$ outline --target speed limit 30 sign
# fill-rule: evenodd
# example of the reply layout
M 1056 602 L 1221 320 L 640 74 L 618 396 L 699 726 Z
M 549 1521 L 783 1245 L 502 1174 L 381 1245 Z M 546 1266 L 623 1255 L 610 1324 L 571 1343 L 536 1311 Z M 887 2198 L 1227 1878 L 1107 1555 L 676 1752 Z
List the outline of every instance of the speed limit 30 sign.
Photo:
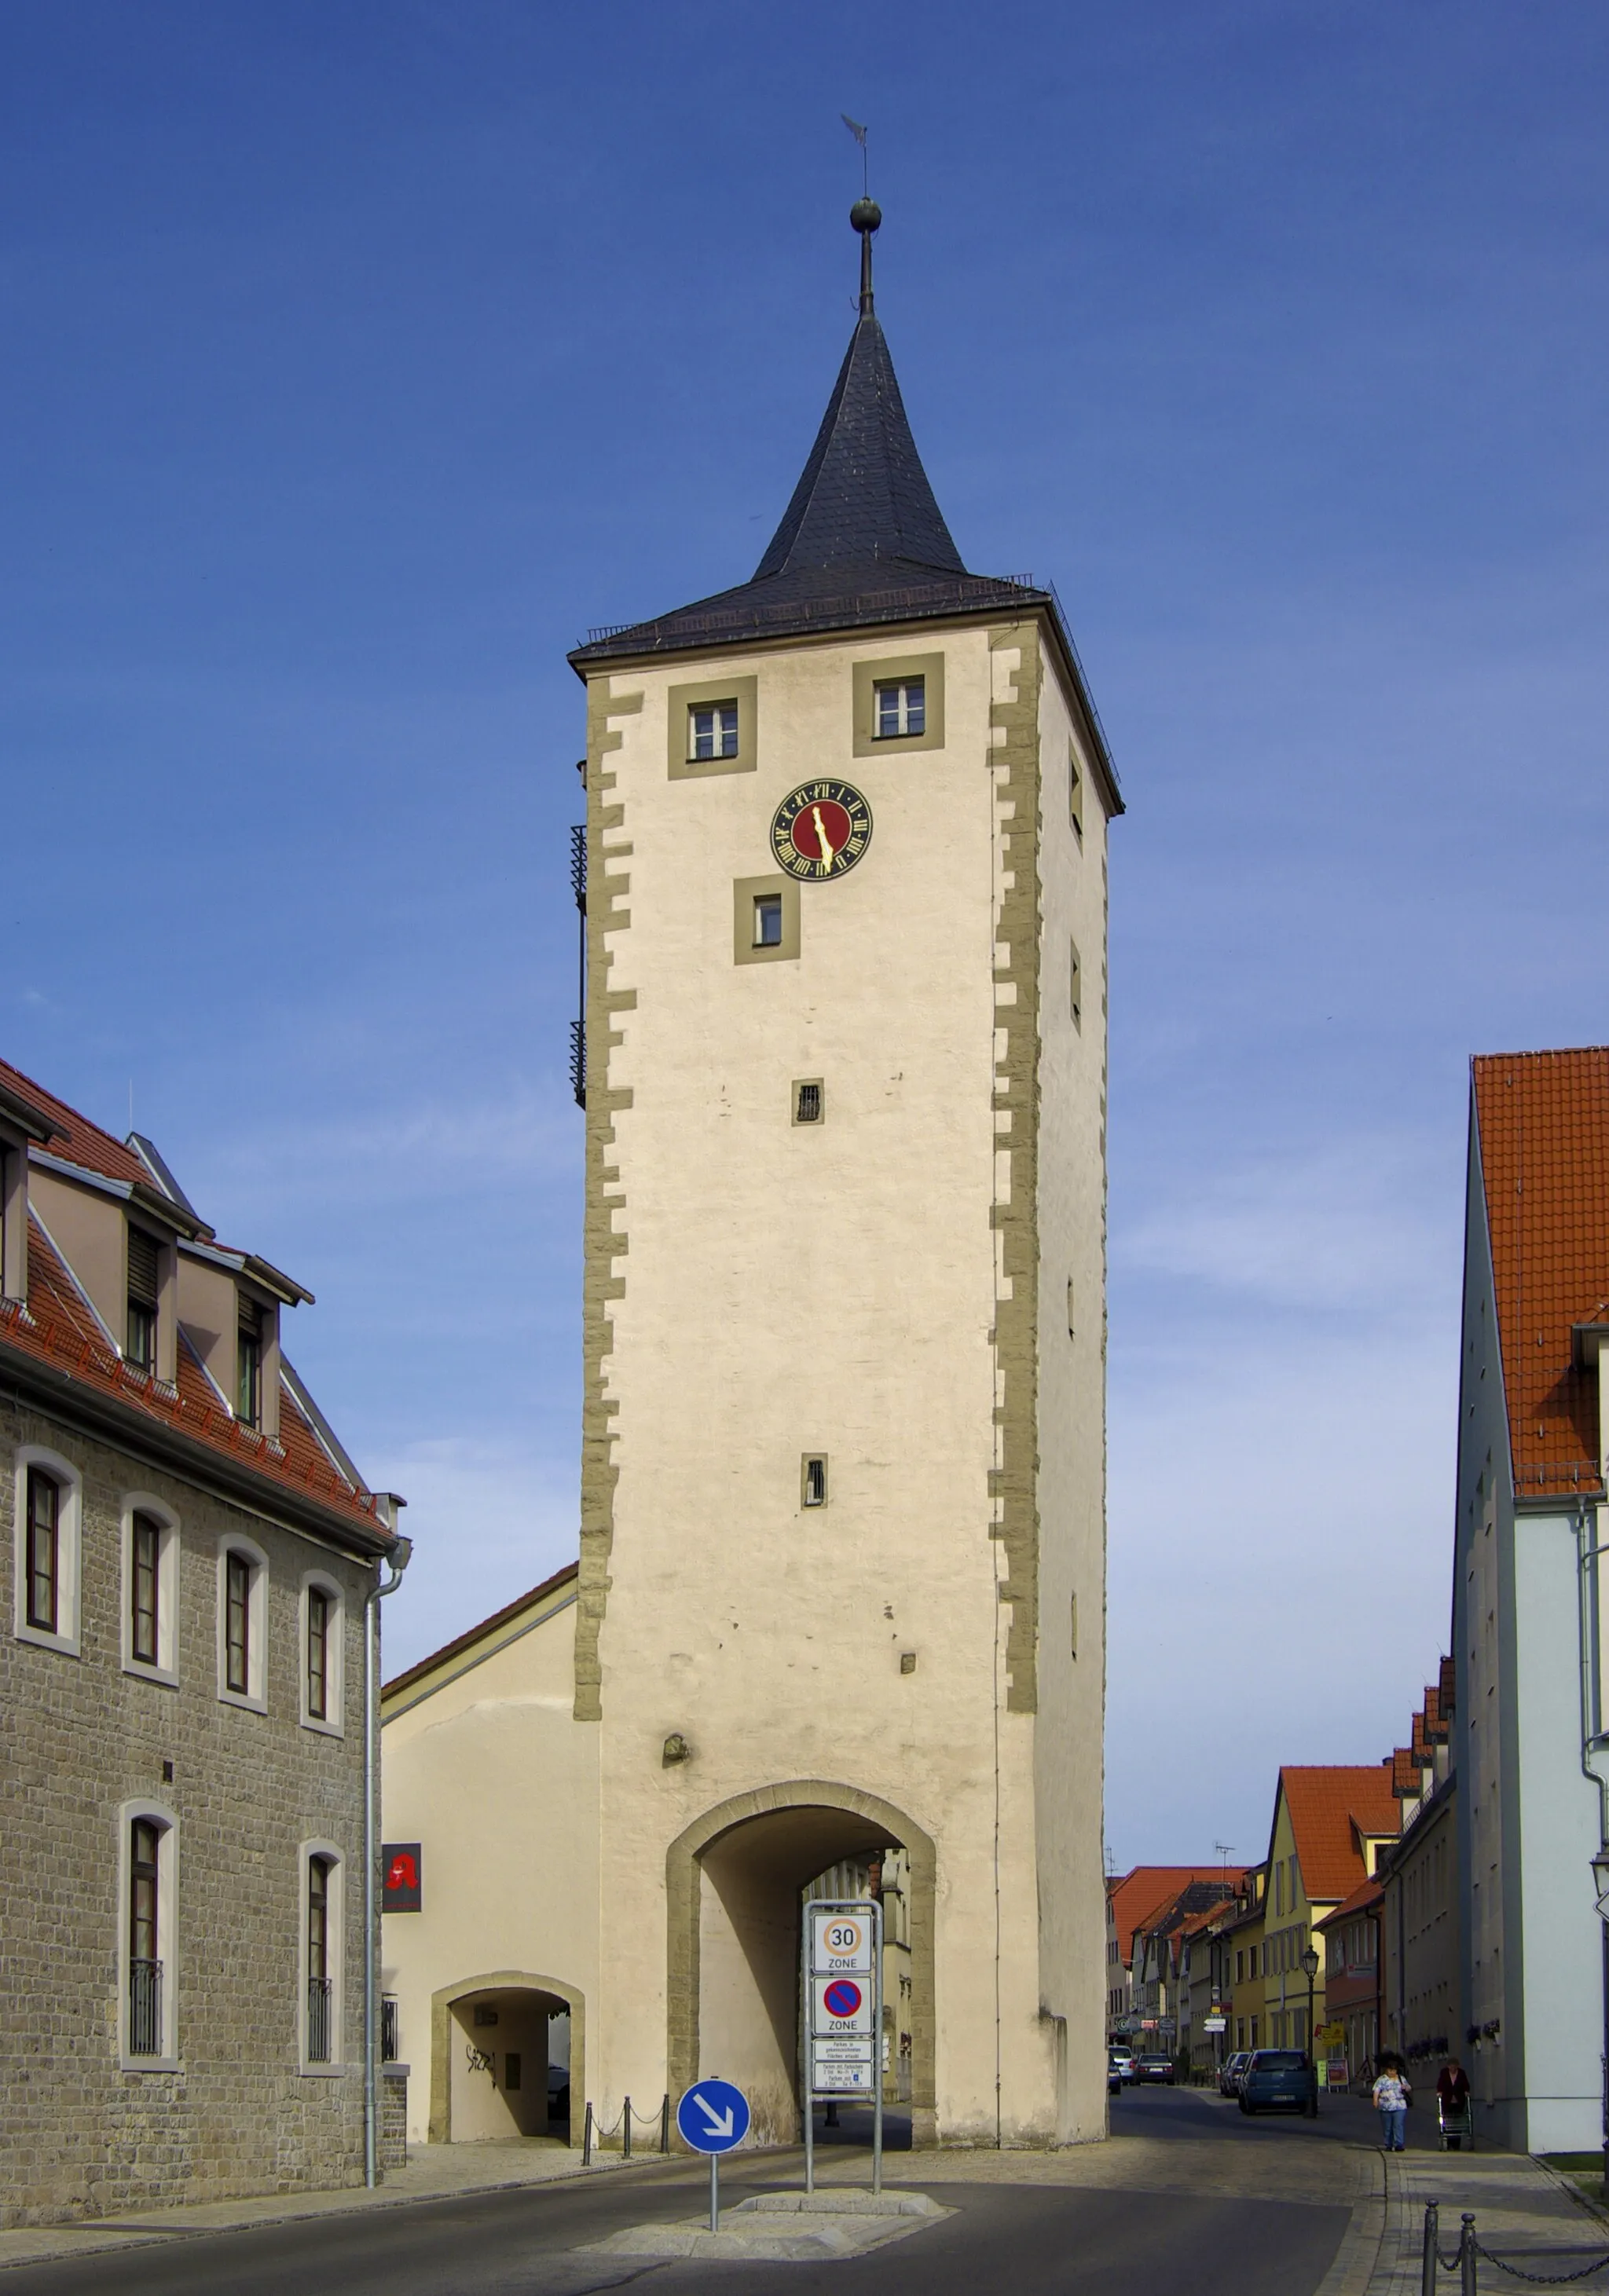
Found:
M 869 1913 L 832 1911 L 812 1914 L 811 1965 L 813 1973 L 819 1977 L 838 1973 L 869 1974 L 873 1969 L 873 1920 Z

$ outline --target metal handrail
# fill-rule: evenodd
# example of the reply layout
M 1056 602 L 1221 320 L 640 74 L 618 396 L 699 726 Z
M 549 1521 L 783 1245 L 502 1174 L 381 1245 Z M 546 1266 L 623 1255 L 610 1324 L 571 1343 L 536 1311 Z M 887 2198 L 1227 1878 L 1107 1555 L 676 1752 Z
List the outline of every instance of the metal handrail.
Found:
M 135 2057 L 160 2056 L 162 2035 L 161 1999 L 162 1964 L 160 1959 L 134 1958 L 128 1964 L 128 2054 Z

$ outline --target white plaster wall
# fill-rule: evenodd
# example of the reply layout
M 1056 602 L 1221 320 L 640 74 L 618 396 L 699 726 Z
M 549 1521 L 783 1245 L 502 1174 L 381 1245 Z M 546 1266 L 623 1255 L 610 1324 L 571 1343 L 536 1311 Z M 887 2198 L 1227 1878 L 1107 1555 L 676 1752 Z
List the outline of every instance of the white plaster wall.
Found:
M 1517 1835 L 1521 1858 L 1520 1976 L 1523 2007 L 1524 2145 L 1531 2152 L 1590 2151 L 1602 2143 L 1603 1943 L 1589 1864 L 1599 1845 L 1599 1793 L 1582 1773 L 1576 1537 L 1569 1515 L 1522 1514 L 1515 1523 L 1515 1694 L 1518 1718 Z
M 538 1625 L 385 1724 L 382 1737 L 382 1837 L 423 1844 L 423 1911 L 383 1918 L 382 1985 L 398 1996 L 401 2053 L 409 2065 L 409 2139 L 423 2142 L 430 2113 L 431 1997 L 439 1989 L 505 1970 L 554 1979 L 596 1999 L 598 1730 L 572 1719 L 574 1604 L 569 1600 Z M 577 2094 L 575 2129 L 585 2100 Z
M 1020 1990 L 1006 2053 L 1006 2108 L 1045 2129 L 1048 2051 L 1038 2031 L 1031 1719 L 996 1718 L 997 1603 L 987 1480 L 993 1456 L 992 844 L 987 630 L 923 631 L 730 658 L 727 668 L 759 677 L 759 771 L 672 782 L 667 773 L 666 688 L 713 673 L 688 661 L 616 674 L 613 691 L 646 699 L 614 721 L 625 742 L 603 759 L 625 822 L 603 844 L 628 856 L 630 928 L 612 934 L 611 989 L 636 989 L 607 1077 L 634 1097 L 616 1119 L 626 1296 L 614 1303 L 606 1389 L 619 1404 L 612 1587 L 602 1632 L 603 1958 L 612 1977 L 598 2023 L 598 2089 L 609 2112 L 623 2091 L 656 2095 L 665 2078 L 665 1845 L 694 1817 L 733 1794 L 784 1779 L 839 1779 L 903 1807 L 938 1840 L 938 2051 L 940 2131 L 992 2142 L 996 2132 L 994 1818 L 999 1765 L 1001 1965 Z M 771 814 L 791 787 L 823 771 L 852 780 L 870 799 L 875 830 L 868 857 L 843 882 L 802 888 L 799 961 L 734 964 L 732 881 L 768 873 Z M 850 753 L 850 662 L 920 646 L 947 654 L 946 748 L 883 758 Z M 825 1078 L 828 1120 L 818 1131 L 790 1125 L 789 1085 L 794 1077 Z M 800 1454 L 830 1454 L 832 1504 L 818 1515 L 799 1506 Z M 672 1730 L 692 1742 L 692 1760 L 667 1770 L 661 1747 Z
M 1040 2006 L 1065 2022 L 1065 2060 L 1057 2112 L 1063 2142 L 1104 2135 L 1107 2125 L 1104 2005 L 1106 1912 L 1102 1850 L 1105 1570 L 1104 1485 L 1106 940 L 1106 820 L 1054 655 L 1047 647 L 1040 704 L 1042 962 L 1039 1166 L 1038 1410 L 1040 1591 L 1038 1720 L 1035 1773 L 1039 1869 Z M 1082 840 L 1069 819 L 1069 750 L 1078 753 L 1081 770 Z M 1071 1019 L 1070 947 L 1076 941 L 1081 965 L 1080 1024 Z M 1072 1333 L 1068 1325 L 1068 1277 L 1073 1285 Z M 1071 1628 L 1077 1596 L 1077 1652 Z

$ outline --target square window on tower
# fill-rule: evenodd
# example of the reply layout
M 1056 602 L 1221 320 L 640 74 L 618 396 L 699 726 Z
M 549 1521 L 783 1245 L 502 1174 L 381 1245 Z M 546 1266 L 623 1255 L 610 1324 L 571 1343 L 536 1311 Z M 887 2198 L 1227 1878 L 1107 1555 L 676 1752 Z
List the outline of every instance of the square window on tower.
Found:
M 806 1507 L 819 1507 L 827 1504 L 827 1458 L 823 1455 L 806 1455 L 801 1461 L 801 1504 Z
M 912 737 L 925 732 L 925 678 L 918 676 L 875 684 L 874 690 L 874 719 L 876 738 L 881 740 Z
M 793 1121 L 800 1125 L 818 1125 L 823 1121 L 825 1111 L 823 1085 L 820 1079 L 796 1080 L 793 1088 Z
M 753 905 L 753 945 L 757 947 L 776 947 L 781 946 L 783 938 L 783 902 L 780 895 L 756 896 Z
M 690 761 L 708 761 L 737 757 L 739 746 L 738 702 L 735 700 L 690 706 L 688 713 L 688 758 Z

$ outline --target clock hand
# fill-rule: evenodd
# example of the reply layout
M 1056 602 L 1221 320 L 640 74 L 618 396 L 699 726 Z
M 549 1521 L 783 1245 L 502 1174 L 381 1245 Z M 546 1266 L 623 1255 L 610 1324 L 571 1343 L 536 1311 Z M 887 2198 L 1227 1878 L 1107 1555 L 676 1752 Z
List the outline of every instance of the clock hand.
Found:
M 820 849 L 820 859 L 825 867 L 830 871 L 835 850 L 827 833 L 819 805 L 812 806 L 812 817 Z

